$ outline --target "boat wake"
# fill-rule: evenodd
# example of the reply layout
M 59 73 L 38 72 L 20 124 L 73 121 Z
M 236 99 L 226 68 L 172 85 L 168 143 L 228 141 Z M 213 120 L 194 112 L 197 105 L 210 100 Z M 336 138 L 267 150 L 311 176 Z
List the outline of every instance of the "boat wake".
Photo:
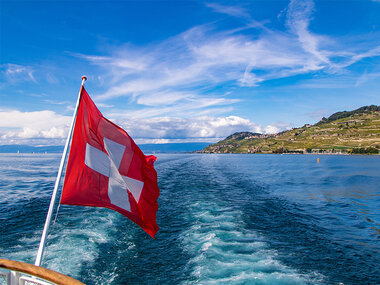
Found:
M 242 219 L 242 212 L 231 208 L 222 208 L 217 205 L 207 202 L 202 203 L 198 202 L 192 205 L 188 212 L 192 214 L 193 225 L 188 229 L 182 233 L 181 237 L 184 247 L 192 257 L 186 265 L 192 268 L 192 279 L 183 283 L 186 284 L 198 283 L 205 284 L 243 284 L 255 282 L 253 284 L 307 284 L 311 282 L 315 284 L 323 280 L 319 274 L 309 275 L 297 273 L 297 271 L 282 264 L 276 258 L 277 254 L 276 250 L 270 249 L 266 242 L 264 237 L 252 230 L 245 229 Z

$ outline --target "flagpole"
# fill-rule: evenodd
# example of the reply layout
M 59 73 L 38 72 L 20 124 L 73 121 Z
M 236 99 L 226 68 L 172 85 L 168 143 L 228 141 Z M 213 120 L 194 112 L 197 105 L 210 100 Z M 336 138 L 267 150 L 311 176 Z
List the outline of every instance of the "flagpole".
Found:
M 55 184 L 48 211 L 40 243 L 35 263 L 36 266 L 40 266 L 42 259 L 43 255 L 48 231 L 52 215 L 56 197 L 61 178 L 64 165 L 66 158 L 68 147 L 70 143 L 73 130 L 81 96 L 82 91 L 84 87 L 84 84 L 87 79 L 85 76 L 82 76 L 82 81 L 76 104 L 74 111 L 70 128 L 68 134 L 64 149 L 61 160 Z

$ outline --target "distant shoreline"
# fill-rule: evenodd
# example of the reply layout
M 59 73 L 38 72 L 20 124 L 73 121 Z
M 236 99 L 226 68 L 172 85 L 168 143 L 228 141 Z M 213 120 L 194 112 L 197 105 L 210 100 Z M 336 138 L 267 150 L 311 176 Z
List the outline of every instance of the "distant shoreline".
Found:
M 258 152 L 254 153 L 236 152 L 209 152 L 197 151 L 193 153 L 204 154 L 218 154 L 227 155 L 231 154 L 250 155 L 269 155 L 267 154 L 274 155 L 312 155 L 316 156 L 320 155 L 333 156 L 360 156 L 370 156 L 368 155 L 376 156 L 380 156 L 380 153 L 376 154 L 372 153 L 329 153 L 325 152 L 321 153 L 299 153 L 295 152 L 283 153 L 262 153 Z
M 166 154 L 198 154 L 215 155 L 213 154 L 222 155 L 298 155 L 321 156 L 380 156 L 380 154 L 360 154 L 352 153 L 354 154 L 344 153 L 231 153 L 223 153 L 203 152 L 199 151 L 185 152 L 176 152 L 172 151 L 174 152 L 158 152 L 154 153 L 155 155 Z M 63 153 L 59 152 L 18 152 L 20 153 L 14 152 L 0 152 L 0 155 L 21 155 L 19 156 L 26 155 L 60 155 Z M 152 154 L 149 152 L 145 152 L 145 154 Z

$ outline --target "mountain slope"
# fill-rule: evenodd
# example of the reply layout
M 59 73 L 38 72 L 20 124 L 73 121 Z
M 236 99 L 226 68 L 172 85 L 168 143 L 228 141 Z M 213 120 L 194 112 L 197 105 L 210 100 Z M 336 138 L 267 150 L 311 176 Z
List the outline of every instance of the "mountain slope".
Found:
M 379 153 L 380 147 L 380 107 L 374 105 L 362 107 L 353 111 L 336 112 L 328 118 L 324 118 L 319 122 L 314 125 L 307 124 L 302 127 L 272 135 L 265 135 L 255 134 L 247 132 L 234 134 L 219 142 L 205 148 L 202 152 L 207 153 L 303 153 L 321 152 L 328 153 Z

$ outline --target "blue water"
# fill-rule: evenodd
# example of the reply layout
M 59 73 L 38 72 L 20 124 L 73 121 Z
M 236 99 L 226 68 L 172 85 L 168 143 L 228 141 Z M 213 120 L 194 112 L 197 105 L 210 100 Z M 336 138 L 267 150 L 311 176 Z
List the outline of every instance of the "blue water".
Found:
M 128 219 L 108 209 L 61 205 L 56 221 L 51 227 L 43 265 L 71 276 L 89 284 L 336 284 L 379 284 L 380 275 L 380 156 L 319 156 L 321 162 L 317 164 L 317 156 L 299 155 L 256 155 L 160 154 L 156 163 L 161 193 L 159 200 L 158 221 L 160 228 L 155 241 Z M 0 256 L 33 263 L 36 254 L 60 159 L 60 155 L 46 154 L 33 155 L 0 154 Z

